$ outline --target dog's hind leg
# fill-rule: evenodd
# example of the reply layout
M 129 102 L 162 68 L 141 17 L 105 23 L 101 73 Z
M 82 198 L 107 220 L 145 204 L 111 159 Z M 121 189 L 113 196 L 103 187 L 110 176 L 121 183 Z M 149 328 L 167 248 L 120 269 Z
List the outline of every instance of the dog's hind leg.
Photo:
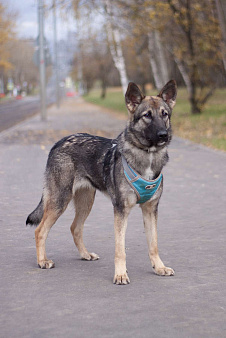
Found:
M 35 233 L 36 246 L 37 256 L 37 262 L 40 268 L 44 269 L 48 268 L 52 268 L 54 267 L 54 263 L 52 260 L 48 260 L 46 255 L 45 244 L 48 234 L 51 228 L 56 221 L 58 217 L 56 213 L 52 208 L 51 210 L 45 209 L 43 217 L 38 227 L 36 228 Z
M 79 252 L 82 259 L 87 260 L 95 260 L 100 259 L 98 255 L 94 253 L 89 253 L 86 248 L 83 241 L 83 233 L 84 223 L 90 213 L 91 210 L 93 205 L 96 190 L 94 188 L 90 188 L 86 187 L 88 188 L 81 188 L 75 192 L 74 197 L 74 202 L 76 214 L 73 222 L 71 226 L 71 232 L 76 246 Z
M 40 268 L 44 269 L 53 268 L 55 265 L 52 260 L 47 259 L 45 247 L 46 240 L 49 232 L 51 228 L 60 216 L 65 210 L 67 206 L 71 199 L 71 193 L 66 193 L 64 200 L 60 199 L 60 196 L 54 200 L 48 200 L 44 207 L 44 211 L 42 219 L 39 225 L 35 231 L 35 235 L 37 255 L 37 262 Z M 64 193 L 61 191 L 62 195 Z

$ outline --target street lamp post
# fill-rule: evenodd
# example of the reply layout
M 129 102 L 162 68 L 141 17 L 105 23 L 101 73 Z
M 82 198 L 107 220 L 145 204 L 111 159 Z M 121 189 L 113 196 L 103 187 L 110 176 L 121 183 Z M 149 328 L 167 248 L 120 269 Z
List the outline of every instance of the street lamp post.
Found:
M 58 62 L 58 54 L 57 37 L 57 32 L 56 15 L 56 5 L 55 0 L 53 0 L 53 19 L 54 43 L 54 62 L 55 78 L 56 98 L 56 102 L 58 109 L 60 106 L 60 100 L 59 83 L 59 79 Z
M 40 83 L 40 91 L 41 111 L 41 118 L 44 122 L 47 118 L 46 109 L 46 81 L 45 66 L 45 62 L 44 41 L 44 25 L 43 4 L 43 0 L 39 0 L 38 3 L 38 9 L 39 29 L 39 63 Z

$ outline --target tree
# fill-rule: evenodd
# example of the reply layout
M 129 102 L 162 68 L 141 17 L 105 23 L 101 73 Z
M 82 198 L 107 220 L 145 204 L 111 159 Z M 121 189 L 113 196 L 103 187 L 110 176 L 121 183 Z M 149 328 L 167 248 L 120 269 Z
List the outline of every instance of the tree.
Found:
M 222 55 L 219 49 L 221 38 L 218 22 L 213 15 L 213 6 L 212 2 L 203 0 L 186 0 L 182 1 L 178 0 L 167 0 L 166 9 L 168 4 L 172 14 L 171 25 L 172 29 L 168 30 L 166 37 L 171 44 L 169 48 L 173 55 L 178 65 L 186 77 L 185 81 L 188 89 L 191 106 L 191 110 L 193 114 L 200 114 L 204 105 L 212 94 L 217 85 L 217 79 L 213 76 L 213 72 L 219 72 L 221 65 Z
M 218 84 L 219 73 L 222 73 L 222 54 L 220 50 L 221 37 L 218 20 L 214 14 L 214 2 L 210 0 L 146 0 L 131 1 L 125 0 L 118 0 L 118 3 L 123 4 L 127 15 L 123 15 L 129 19 L 137 40 L 142 36 L 147 35 L 148 39 L 148 43 L 146 47 L 149 52 L 150 62 L 156 87 L 161 87 L 162 84 L 171 73 L 172 63 L 171 58 L 173 59 L 180 72 L 188 91 L 192 114 L 201 113 L 204 105 L 213 93 L 215 88 Z
M 34 65 L 33 59 L 34 51 L 34 41 L 27 39 L 15 39 L 9 43 L 8 48 L 10 54 L 9 61 L 12 66 L 8 72 L 13 79 L 15 84 L 23 88 L 25 83 L 27 89 L 32 88 L 37 85 L 38 81 L 39 75 L 38 67 Z
M 73 0 L 72 2 L 89 8 L 91 12 L 95 10 L 100 14 L 104 14 L 105 20 L 101 27 L 108 27 L 109 46 L 115 63 L 121 75 L 121 82 L 127 83 L 127 77 L 140 78 L 145 74 L 145 80 L 154 80 L 155 85 L 158 89 L 171 78 L 176 76 L 180 83 L 184 82 L 188 90 L 192 113 L 196 114 L 201 113 L 205 104 L 214 91 L 216 87 L 222 84 L 225 73 L 223 65 L 225 57 L 225 50 L 222 44 L 224 40 L 224 29 L 225 21 L 216 11 L 216 3 L 224 4 L 223 0 L 117 0 L 113 1 L 105 0 Z M 144 54 L 148 56 L 152 71 L 152 78 L 147 76 L 147 68 L 146 63 L 142 63 Z M 144 86 L 144 80 L 140 81 Z
M 0 1 L 0 73 L 1 81 L 7 71 L 12 68 L 12 65 L 9 60 L 10 53 L 8 48 L 9 42 L 13 39 L 14 35 L 14 25 L 15 14 L 11 13 L 8 12 L 6 6 L 4 6 Z
M 127 89 L 128 83 L 128 78 L 126 69 L 125 60 L 122 49 L 121 39 L 121 35 L 119 30 L 115 22 L 115 17 L 113 16 L 112 5 L 109 0 L 104 0 L 105 5 L 106 19 L 106 27 L 109 44 L 110 51 L 116 68 L 118 69 L 120 77 L 123 93 L 125 94 Z
M 155 82 L 155 87 L 159 90 L 166 84 L 169 79 L 169 74 L 166 60 L 161 40 L 160 34 L 158 30 L 151 29 L 148 33 L 148 45 L 149 57 L 152 70 Z
M 222 56 L 225 72 L 226 70 L 226 4 L 224 1 L 224 5 L 223 7 L 223 2 L 220 0 L 215 0 L 216 5 L 216 9 L 219 22 L 221 30 L 222 36 L 221 48 L 222 52 Z
M 83 78 L 83 84 L 85 92 L 87 92 L 93 87 L 94 83 L 98 80 L 100 81 L 102 90 L 101 97 L 103 98 L 105 97 L 107 84 L 109 83 L 109 75 L 112 74 L 113 62 L 109 51 L 107 47 L 106 36 L 105 38 L 101 36 L 96 32 L 94 33 L 90 33 L 89 37 L 83 40 L 82 45 L 80 50 L 76 52 L 72 67 L 72 76 L 76 83 L 79 79 L 80 66 L 81 67 Z
M 119 21 L 120 16 L 122 23 L 124 20 L 124 27 L 126 27 L 127 35 L 126 39 L 134 40 L 135 44 L 139 45 L 141 40 L 143 41 L 141 50 L 140 48 L 135 50 L 144 52 L 144 48 L 148 55 L 151 68 L 155 85 L 159 91 L 169 79 L 169 75 L 168 66 L 166 59 L 165 49 L 163 46 L 161 36 L 158 30 L 158 26 L 153 18 L 153 5 L 150 1 L 144 0 L 138 0 L 140 1 L 132 0 L 119 0 L 114 2 L 114 6 L 119 8 L 118 12 L 117 21 Z M 138 52 L 137 56 L 139 59 L 140 52 Z
M 160 87 L 165 78 L 171 74 L 172 60 L 173 59 L 179 70 L 188 90 L 192 114 L 201 113 L 203 107 L 219 83 L 219 77 L 223 72 L 222 64 L 223 56 L 220 47 L 222 41 L 219 24 L 215 14 L 214 0 L 165 0 L 161 1 L 157 0 L 116 0 L 114 4 L 118 3 L 124 10 L 121 15 L 124 15 L 125 20 L 129 20 L 132 28 L 134 38 L 138 40 L 146 34 L 148 43 L 145 47 L 149 52 L 150 62 L 156 87 Z
M 91 17 L 95 19 L 93 13 L 95 12 L 96 16 L 103 18 L 102 23 L 102 29 L 106 32 L 108 40 L 108 46 L 115 66 L 118 71 L 121 84 L 124 92 L 127 90 L 128 80 L 127 72 L 123 52 L 121 37 L 121 33 L 118 26 L 115 21 L 116 16 L 114 12 L 115 8 L 110 0 L 72 0 L 69 2 L 66 0 L 61 0 L 60 2 L 66 9 L 73 8 L 75 15 L 76 20 L 81 20 L 81 17 L 86 17 L 85 24 L 85 28 L 91 27 L 92 23 L 92 20 L 86 20 Z M 79 35 L 78 40 L 85 39 L 86 41 L 87 37 L 85 33 L 82 39 L 82 34 L 81 30 L 77 30 Z M 102 63 L 102 67 L 98 69 L 102 74 L 102 78 L 103 80 L 105 66 Z M 79 59 L 77 54 L 77 63 L 79 67 Z M 96 30 L 93 26 L 91 30 Z M 105 80 L 101 83 L 104 84 Z M 106 54 L 104 51 L 104 55 Z M 77 74 L 78 77 L 78 71 Z

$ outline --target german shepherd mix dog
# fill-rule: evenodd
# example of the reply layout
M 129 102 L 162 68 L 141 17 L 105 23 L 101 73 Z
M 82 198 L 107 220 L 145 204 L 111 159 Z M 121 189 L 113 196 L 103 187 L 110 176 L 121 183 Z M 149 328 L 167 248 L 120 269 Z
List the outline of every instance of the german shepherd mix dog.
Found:
M 157 213 L 159 201 L 163 190 L 162 168 L 168 161 L 167 147 L 170 142 L 172 135 L 170 120 L 172 111 L 176 98 L 176 82 L 172 79 L 163 87 L 158 96 L 144 96 L 135 83 L 129 83 L 125 98 L 129 116 L 129 120 L 125 129 L 116 139 L 109 139 L 82 133 L 71 135 L 62 139 L 54 145 L 49 154 L 45 174 L 43 194 L 40 202 L 36 209 L 28 216 L 26 224 L 39 225 L 35 231 L 37 255 L 37 261 L 40 268 L 45 269 L 54 267 L 54 262 L 46 257 L 45 244 L 48 233 L 55 222 L 65 210 L 72 198 L 75 206 L 75 217 L 71 226 L 71 233 L 82 259 L 87 260 L 96 260 L 100 258 L 97 254 L 88 252 L 83 242 L 83 231 L 84 223 L 90 212 L 94 201 L 96 189 L 108 195 L 111 199 L 114 211 L 115 249 L 115 273 L 113 281 L 116 284 L 126 284 L 130 283 L 126 268 L 125 237 L 128 216 L 132 207 L 138 202 L 142 210 L 145 230 L 148 244 L 149 255 L 153 269 L 157 275 L 174 275 L 173 269 L 165 266 L 159 256 L 157 242 Z

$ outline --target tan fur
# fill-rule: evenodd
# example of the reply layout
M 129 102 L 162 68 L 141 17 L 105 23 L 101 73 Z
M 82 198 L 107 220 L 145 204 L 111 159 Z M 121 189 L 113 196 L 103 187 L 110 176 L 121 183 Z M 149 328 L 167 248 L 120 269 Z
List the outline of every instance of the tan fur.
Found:
M 156 205 L 157 201 L 152 201 L 154 202 L 148 202 L 144 204 L 141 205 L 143 216 L 145 232 L 148 245 L 149 253 L 149 257 L 153 268 L 156 274 L 161 275 L 174 275 L 174 270 L 165 266 L 159 256 L 158 250 L 157 235 L 157 216 Z
M 145 102 L 145 100 L 149 101 L 149 103 L 154 109 L 158 109 L 161 103 L 161 99 L 159 97 L 155 96 L 147 96 L 144 100 Z
M 71 232 L 76 246 L 79 252 L 82 259 L 89 260 L 95 260 L 100 259 L 98 255 L 94 253 L 89 253 L 86 248 L 83 241 L 83 233 L 84 223 L 90 212 L 92 208 L 95 196 L 95 189 L 92 189 L 84 188 L 77 191 L 76 192 L 74 196 L 74 206 L 75 204 L 76 214 L 74 220 L 71 226 Z
M 37 256 L 37 261 L 38 265 L 42 268 L 50 268 L 54 267 L 54 264 L 52 260 L 48 260 L 46 255 L 45 244 L 48 234 L 51 228 L 58 218 L 55 212 L 46 208 L 42 219 L 40 225 L 36 228 L 35 233 L 36 246 Z
M 126 263 L 125 242 L 125 236 L 127 225 L 128 212 L 124 217 L 115 211 L 114 217 L 115 243 L 115 273 L 113 281 L 113 283 L 118 284 L 126 284 L 131 283 L 127 274 Z

